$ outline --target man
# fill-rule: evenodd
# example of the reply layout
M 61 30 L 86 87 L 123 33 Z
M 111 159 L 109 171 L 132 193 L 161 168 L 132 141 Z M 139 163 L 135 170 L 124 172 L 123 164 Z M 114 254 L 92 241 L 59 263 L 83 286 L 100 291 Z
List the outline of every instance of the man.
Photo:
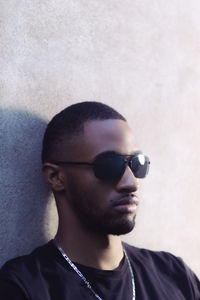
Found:
M 42 156 L 44 177 L 49 184 L 54 194 L 58 211 L 59 219 L 58 230 L 55 239 L 35 250 L 29 255 L 17 258 L 6 263 L 0 272 L 0 299 L 5 300 L 11 299 L 22 300 L 54 300 L 85 299 L 128 300 L 132 299 L 147 300 L 165 300 L 200 299 L 200 282 L 188 267 L 181 260 L 166 252 L 156 252 L 137 248 L 121 242 L 120 235 L 130 232 L 134 227 L 138 201 L 137 195 L 139 186 L 139 181 L 147 175 L 149 166 L 149 159 L 141 151 L 129 126 L 124 117 L 107 105 L 96 102 L 83 102 L 68 107 L 53 118 L 49 124 L 44 135 Z

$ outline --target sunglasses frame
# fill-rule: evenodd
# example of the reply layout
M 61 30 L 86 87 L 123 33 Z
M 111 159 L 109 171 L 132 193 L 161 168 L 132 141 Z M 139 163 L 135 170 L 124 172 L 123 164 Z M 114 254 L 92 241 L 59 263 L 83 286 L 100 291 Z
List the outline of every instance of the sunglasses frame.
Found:
M 85 165 L 94 166 L 93 170 L 96 177 L 100 179 L 109 180 L 116 179 L 120 179 L 123 175 L 128 164 L 135 177 L 140 178 L 145 178 L 148 173 L 150 162 L 149 158 L 140 151 L 138 151 L 132 155 L 128 155 L 120 154 L 116 152 L 112 151 L 107 151 L 99 154 L 94 158 L 93 162 L 85 162 L 65 161 L 51 161 L 49 162 L 58 165 L 65 165 L 63 164 L 70 165 Z M 124 164 L 121 170 L 121 172 L 115 176 L 114 175 L 109 178 L 109 176 L 107 177 L 105 171 L 104 175 L 99 175 L 98 168 L 98 166 L 102 166 L 97 161 L 102 158 L 104 158 L 109 155 L 112 155 L 116 157 L 122 157 L 123 159 Z M 138 158 L 139 154 L 143 156 L 145 160 L 144 163 L 147 163 L 145 176 L 139 177 L 134 174 L 133 167 L 133 160 L 134 158 Z M 96 165 L 96 170 L 95 168 Z

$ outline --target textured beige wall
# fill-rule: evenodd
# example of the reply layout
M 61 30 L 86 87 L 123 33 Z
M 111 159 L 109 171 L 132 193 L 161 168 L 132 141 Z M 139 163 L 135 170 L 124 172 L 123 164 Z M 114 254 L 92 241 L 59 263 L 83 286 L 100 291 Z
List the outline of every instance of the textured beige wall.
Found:
M 136 229 L 124 239 L 139 246 L 170 251 L 184 258 L 200 277 L 200 240 L 199 236 L 200 218 L 199 184 L 200 176 L 199 134 L 200 126 L 200 2 L 197 0 L 185 1 L 109 0 L 43 0 L 0 1 L 1 46 L 0 65 L 0 128 L 0 265 L 9 258 L 29 251 L 53 236 L 57 221 L 54 203 L 47 188 L 40 175 L 40 155 L 42 135 L 47 121 L 57 112 L 68 105 L 81 100 L 99 100 L 113 106 L 126 116 L 134 129 L 142 148 L 151 158 L 151 170 L 148 178 L 143 181 L 141 189 L 141 202 Z

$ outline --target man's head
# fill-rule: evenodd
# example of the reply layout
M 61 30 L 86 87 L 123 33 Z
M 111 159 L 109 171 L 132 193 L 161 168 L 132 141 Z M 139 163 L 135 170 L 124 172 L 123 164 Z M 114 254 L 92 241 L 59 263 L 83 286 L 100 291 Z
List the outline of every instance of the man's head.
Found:
M 66 108 L 56 115 L 53 118 L 49 123 L 45 132 L 43 141 L 42 160 L 43 163 L 51 160 L 55 158 L 56 153 L 60 154 L 60 146 L 62 141 L 66 138 L 70 141 L 70 140 L 84 132 L 84 123 L 88 121 L 97 120 L 101 120 L 116 119 L 126 121 L 124 117 L 115 110 L 107 105 L 99 102 L 82 102 L 70 106 Z
M 123 234 L 132 230 L 135 223 L 135 217 L 138 201 L 136 195 L 138 187 L 138 179 L 135 177 L 143 177 L 147 171 L 148 159 L 140 153 L 133 134 L 124 117 L 108 106 L 104 104 L 96 102 L 83 102 L 71 106 L 67 108 L 53 118 L 48 126 L 44 137 L 42 157 L 43 161 L 43 172 L 53 191 L 56 199 L 58 209 L 59 217 L 71 220 L 75 219 L 84 227 L 88 230 L 97 232 L 103 234 Z

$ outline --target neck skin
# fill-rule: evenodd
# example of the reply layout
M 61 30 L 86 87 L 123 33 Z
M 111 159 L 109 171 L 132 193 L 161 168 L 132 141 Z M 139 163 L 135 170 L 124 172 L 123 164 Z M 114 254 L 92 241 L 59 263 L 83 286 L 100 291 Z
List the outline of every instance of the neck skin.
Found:
M 120 237 L 112 235 L 101 235 L 90 231 L 80 224 L 79 220 L 70 212 L 70 207 L 58 207 L 59 223 L 58 229 L 57 233 L 55 237 L 57 243 L 63 250 L 67 255 L 73 262 L 78 263 L 91 267 L 104 270 L 113 270 L 118 267 L 123 257 L 123 249 Z M 65 212 L 65 215 L 62 214 Z

